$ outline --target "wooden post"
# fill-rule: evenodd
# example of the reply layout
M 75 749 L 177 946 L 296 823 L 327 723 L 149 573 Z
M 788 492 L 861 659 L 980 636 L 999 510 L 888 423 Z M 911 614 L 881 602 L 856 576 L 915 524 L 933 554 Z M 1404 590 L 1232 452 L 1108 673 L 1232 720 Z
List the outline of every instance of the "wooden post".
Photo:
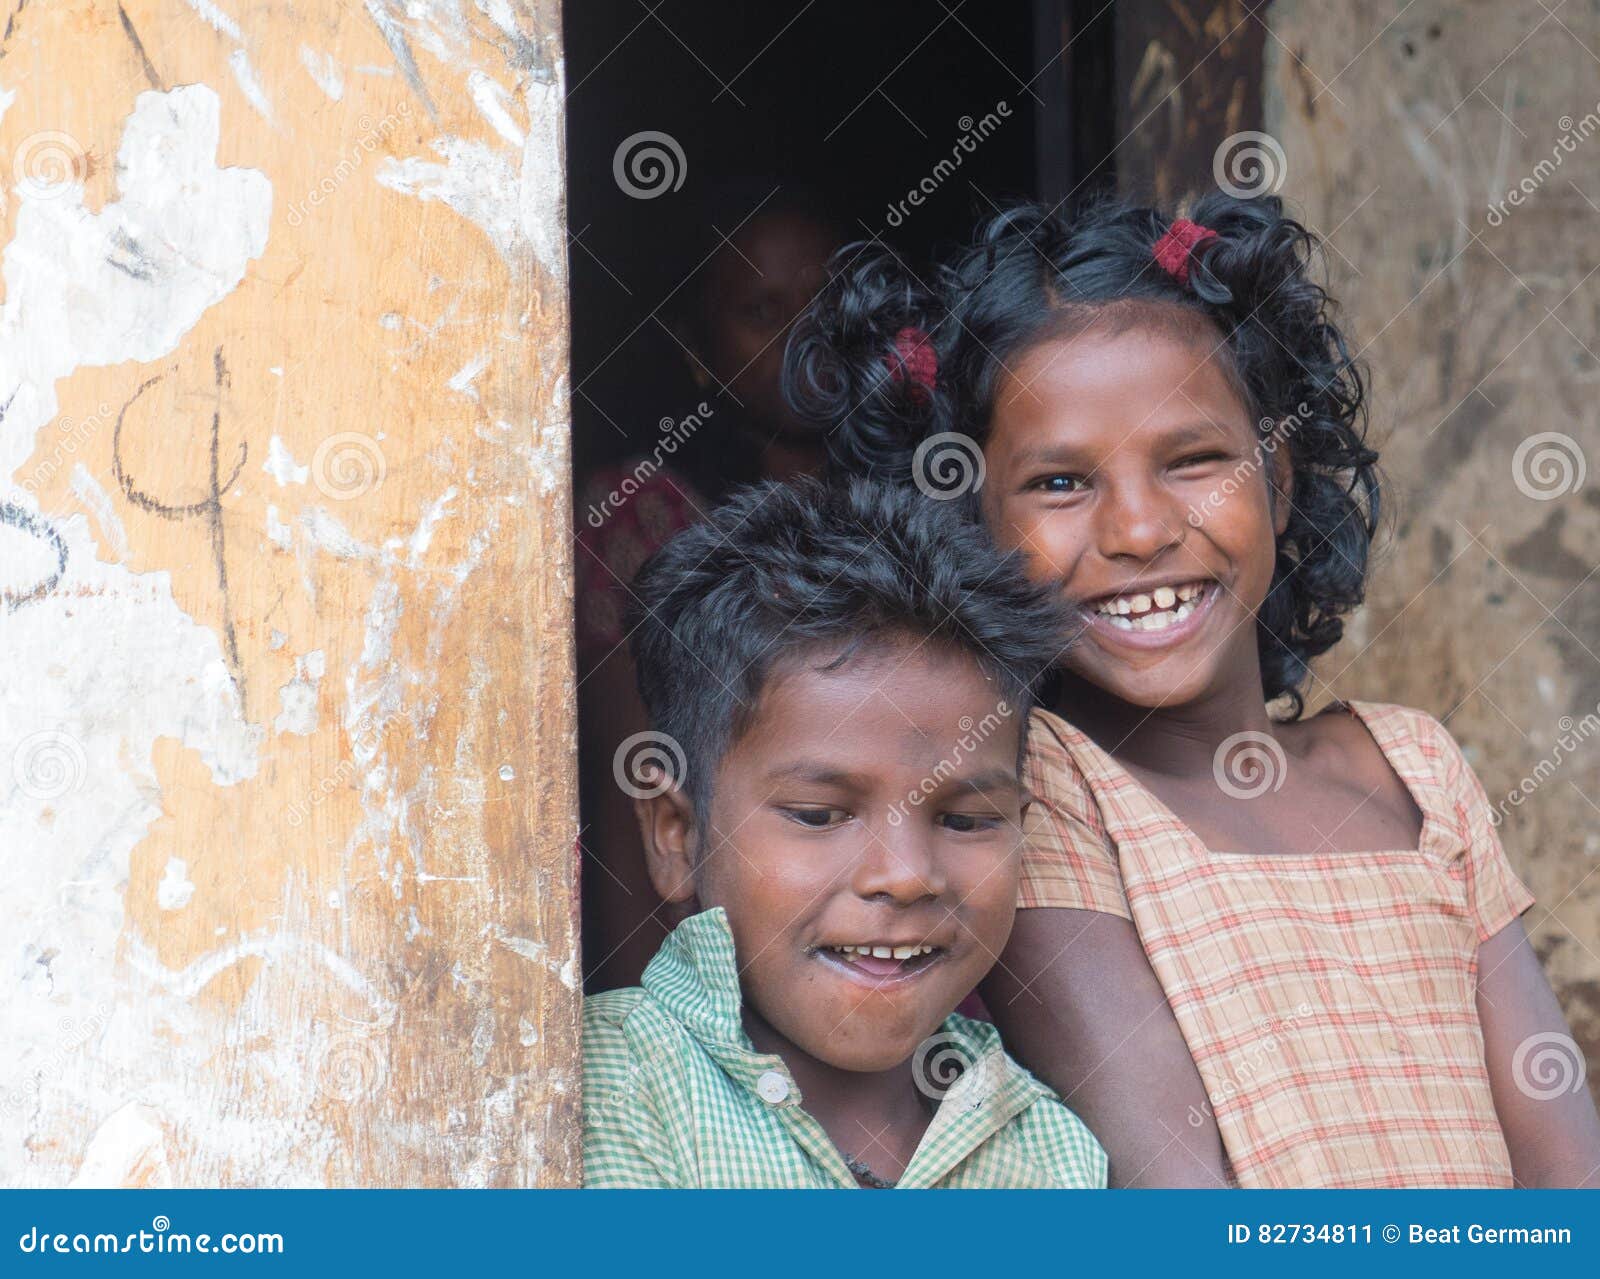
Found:
M 0 388 L 0 1180 L 5 1185 L 575 1185 L 579 1091 L 567 313 L 559 11 L 556 0 L 308 0 L 290 7 L 217 0 L 10 0 L 0 18 L 0 183 L 4 186 Z

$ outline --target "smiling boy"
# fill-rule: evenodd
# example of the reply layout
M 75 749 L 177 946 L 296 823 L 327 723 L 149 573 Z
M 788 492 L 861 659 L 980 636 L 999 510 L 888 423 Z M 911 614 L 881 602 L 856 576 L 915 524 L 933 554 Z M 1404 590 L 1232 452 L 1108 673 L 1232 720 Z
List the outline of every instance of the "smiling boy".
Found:
M 669 543 L 640 573 L 633 646 L 642 695 L 675 767 L 642 788 L 638 809 L 652 883 L 663 898 L 697 910 L 669 936 L 638 987 L 589 999 L 585 1019 L 585 1169 L 591 1187 L 960 1187 L 1105 1185 L 1105 1155 L 1091 1134 L 1054 1095 L 1008 1058 L 993 1027 L 952 1014 L 1005 947 L 1015 916 L 1024 794 L 1018 766 L 1032 683 L 1056 659 L 1061 623 L 1052 606 L 952 510 L 915 492 L 859 483 L 834 491 L 812 483 L 751 488 Z

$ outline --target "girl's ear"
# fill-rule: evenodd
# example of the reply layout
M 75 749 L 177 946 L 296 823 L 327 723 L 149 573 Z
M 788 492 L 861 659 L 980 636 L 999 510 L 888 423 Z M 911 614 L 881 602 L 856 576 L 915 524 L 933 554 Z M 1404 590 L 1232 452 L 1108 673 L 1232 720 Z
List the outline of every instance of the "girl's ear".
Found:
M 1292 447 L 1280 423 L 1271 439 L 1275 444 L 1269 457 L 1268 474 L 1271 493 L 1273 521 L 1275 536 L 1280 537 L 1285 533 L 1289 519 L 1293 486 L 1293 468 Z
M 634 805 L 644 847 L 647 869 L 652 885 L 663 901 L 670 903 L 691 903 L 695 896 L 694 868 L 698 850 L 698 833 L 696 829 L 692 801 L 678 786 L 674 785 L 661 793 L 637 798 Z

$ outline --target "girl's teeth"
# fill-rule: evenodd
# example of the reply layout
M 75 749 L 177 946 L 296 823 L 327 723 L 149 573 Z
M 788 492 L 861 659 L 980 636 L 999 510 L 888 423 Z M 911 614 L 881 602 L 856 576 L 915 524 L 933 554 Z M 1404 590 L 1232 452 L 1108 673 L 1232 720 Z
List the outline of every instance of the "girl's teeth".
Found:
M 1123 629 L 1161 629 L 1187 615 L 1186 606 L 1192 611 L 1192 605 L 1200 599 L 1206 589 L 1203 583 L 1191 583 L 1176 588 L 1160 587 L 1149 593 L 1118 597 L 1099 606 L 1098 611 Z M 1152 619 L 1159 623 L 1153 627 L 1145 624 Z

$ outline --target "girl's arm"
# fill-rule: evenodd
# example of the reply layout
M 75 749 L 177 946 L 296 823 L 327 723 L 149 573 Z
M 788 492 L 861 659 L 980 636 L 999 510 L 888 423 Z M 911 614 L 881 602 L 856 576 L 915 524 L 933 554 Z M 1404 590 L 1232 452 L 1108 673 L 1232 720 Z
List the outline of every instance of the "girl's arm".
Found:
M 1519 919 L 1480 944 L 1477 1002 L 1494 1102 L 1506 1139 L 1517 1185 L 1528 1187 L 1600 1187 L 1600 1117 L 1587 1087 L 1578 1080 L 1583 1059 Z
M 1016 1057 L 1056 1091 L 1097 1137 L 1109 1156 L 1111 1186 L 1219 1188 L 1229 1184 L 1221 1140 L 1196 1067 L 1131 921 L 1088 909 L 1033 908 L 1019 911 L 1010 943 L 982 989 L 984 1001 Z

